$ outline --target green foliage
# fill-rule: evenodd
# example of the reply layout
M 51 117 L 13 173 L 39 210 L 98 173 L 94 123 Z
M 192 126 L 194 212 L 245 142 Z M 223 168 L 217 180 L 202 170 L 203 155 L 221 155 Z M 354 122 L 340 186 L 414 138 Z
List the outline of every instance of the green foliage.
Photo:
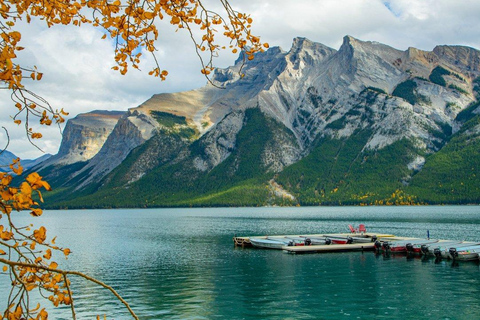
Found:
M 462 130 L 453 136 L 447 145 L 438 152 L 428 157 L 424 167 L 413 179 L 411 184 L 406 191 L 417 195 L 420 201 L 436 204 L 455 204 L 480 203 L 480 185 L 477 178 L 480 177 L 480 134 L 467 133 L 471 129 L 480 125 L 480 116 L 477 115 L 466 123 Z
M 417 103 L 431 104 L 431 100 L 426 96 L 417 93 L 416 89 L 418 84 L 413 80 L 409 79 L 397 85 L 397 86 L 392 93 L 392 95 L 402 98 L 408 102 L 413 105 Z
M 460 93 L 467 95 L 470 94 L 467 91 L 455 85 L 451 84 L 447 86 L 449 87 L 448 88 L 454 89 L 455 90 L 459 92 Z
M 466 108 L 460 112 L 457 116 L 455 120 L 461 122 L 466 122 L 476 115 L 473 113 L 479 106 L 480 108 L 480 101 L 476 101 L 478 102 L 473 102 Z
M 296 197 L 299 204 L 304 205 L 410 204 L 415 203 L 480 203 L 480 190 L 476 178 L 480 173 L 480 134 L 472 134 L 480 124 L 480 117 L 472 112 L 479 104 L 470 106 L 470 112 L 462 129 L 452 137 L 452 129 L 448 124 L 438 123 L 440 129 L 432 129 L 432 133 L 448 144 L 438 144 L 439 152 L 429 156 L 416 149 L 413 142 L 405 138 L 377 151 L 364 148 L 374 132 L 369 129 L 356 130 L 349 138 L 339 139 L 323 136 L 316 140 L 309 155 L 275 175 L 275 181 Z M 288 205 L 297 204 L 293 201 L 273 197 L 267 185 L 273 175 L 261 160 L 266 146 L 275 142 L 274 137 L 285 136 L 288 131 L 283 125 L 266 116 L 258 109 L 248 109 L 245 114 L 244 125 L 238 134 L 235 146 L 231 148 L 229 156 L 212 170 L 200 171 L 194 166 L 194 159 L 207 158 L 205 138 L 191 142 L 167 130 L 132 151 L 125 161 L 104 179 L 84 190 L 72 192 L 67 186 L 59 187 L 60 192 L 54 195 L 55 201 L 48 201 L 50 208 L 57 207 L 83 208 L 187 206 L 254 206 L 271 204 Z M 170 149 L 171 155 L 163 154 L 157 166 L 136 182 L 128 183 L 130 169 L 146 152 L 150 152 L 158 144 L 158 151 Z M 408 169 L 408 165 L 418 153 L 426 157 L 426 164 L 419 172 Z M 342 128 L 348 116 L 357 116 L 361 114 L 358 106 L 351 109 L 346 115 L 330 124 L 331 128 Z M 78 182 L 86 177 L 80 175 Z M 295 140 L 292 133 L 289 139 Z M 364 115 L 369 112 L 367 106 Z M 65 194 L 73 195 L 69 199 Z
M 398 189 L 402 187 L 402 179 L 409 174 L 406 164 L 411 161 L 410 152 L 413 148 L 411 143 L 407 140 L 398 141 L 392 145 L 380 150 L 364 150 L 365 145 L 371 135 L 369 129 L 357 132 L 348 139 L 340 140 L 325 138 L 319 141 L 317 145 L 308 156 L 287 168 L 278 175 L 277 181 L 285 188 L 294 194 L 302 205 L 361 204 L 373 204 L 377 201 L 387 199 Z
M 448 86 L 449 88 L 457 91 L 463 94 L 468 95 L 468 91 L 467 91 L 464 89 L 460 88 L 460 87 L 453 84 L 449 84 Z
M 345 124 L 346 124 L 347 120 L 345 116 L 344 116 L 340 118 L 336 120 L 335 120 L 328 124 L 325 128 L 328 129 L 339 130 L 343 128 L 344 128 Z
M 437 67 L 433 69 L 429 77 L 429 79 L 431 82 L 444 87 L 446 86 L 446 82 L 443 77 L 445 75 L 449 75 L 452 73 L 451 72 L 440 66 L 437 66 Z
M 157 120 L 160 124 L 168 128 L 172 128 L 176 125 L 187 125 L 186 118 L 182 116 L 179 116 L 169 113 L 157 111 L 151 111 L 151 114 L 153 118 Z
M 138 181 L 128 185 L 125 177 L 130 167 L 145 150 L 151 150 L 151 146 L 143 145 L 133 150 L 126 160 L 102 181 L 103 186 L 94 193 L 66 201 L 57 202 L 55 207 L 138 207 L 183 206 L 247 206 L 266 205 L 269 197 L 267 182 L 272 176 L 262 162 L 261 157 L 266 145 L 271 142 L 275 134 L 282 130 L 286 130 L 283 126 L 271 119 L 266 117 L 259 109 L 248 109 L 245 114 L 244 125 L 237 137 L 237 144 L 231 152 L 230 156 L 212 170 L 203 172 L 196 169 L 193 165 L 193 158 L 200 156 L 205 156 L 204 147 L 202 139 L 189 144 L 190 156 L 176 161 L 172 156 L 180 152 L 176 149 L 169 161 L 164 161 Z M 187 148 L 187 144 L 183 144 L 183 148 Z M 154 144 L 150 139 L 147 143 Z
M 403 82 L 397 85 L 397 86 L 392 93 L 393 96 L 396 96 L 402 98 L 408 102 L 413 105 L 414 104 L 418 102 L 418 98 L 416 93 L 415 90 L 417 86 L 416 82 L 412 80 L 407 80 Z

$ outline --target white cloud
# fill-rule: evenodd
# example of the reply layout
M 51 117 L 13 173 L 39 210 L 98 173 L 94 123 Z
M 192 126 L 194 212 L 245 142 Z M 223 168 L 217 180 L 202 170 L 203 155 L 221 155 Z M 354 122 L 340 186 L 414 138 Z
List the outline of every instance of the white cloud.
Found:
M 36 92 L 47 98 L 55 108 L 65 107 L 72 115 L 97 109 L 122 110 L 136 106 L 157 93 L 189 90 L 203 86 L 207 82 L 199 72 L 201 68 L 187 33 L 183 30 L 177 31 L 167 24 L 161 25 L 158 57 L 161 67 L 170 71 L 166 82 L 146 75 L 154 62 L 146 55 L 141 65 L 142 73 L 132 69 L 125 77 L 110 69 L 113 65 L 113 48 L 111 42 L 100 39 L 102 35 L 101 31 L 85 25 L 81 29 L 71 26 L 57 26 L 46 29 L 41 22 L 21 26 L 22 38 L 21 45 L 26 47 L 19 59 L 31 66 L 36 65 L 45 75 L 39 83 L 27 83 Z M 304 0 L 300 1 L 284 0 L 244 0 L 240 2 L 232 2 L 233 6 L 243 12 L 250 13 L 254 20 L 253 31 L 272 46 L 280 46 L 285 50 L 289 50 L 293 37 L 302 36 L 338 49 L 347 34 L 363 40 L 378 41 L 402 50 L 410 46 L 429 51 L 437 44 L 457 44 L 480 48 L 480 0 L 341 0 Z M 0 92 L 0 107 L 4 110 L 0 115 L 0 125 L 8 125 L 12 141 L 9 150 L 25 158 L 36 157 L 42 155 L 21 138 L 24 132 L 11 123 L 9 117 L 14 111 L 5 92 Z M 55 153 L 61 138 L 56 128 L 42 131 L 46 137 L 38 142 L 46 151 Z M 233 63 L 236 57 L 225 51 L 217 61 L 217 66 L 225 67 Z M 220 13 L 221 7 L 217 0 L 207 0 L 206 5 Z M 4 133 L 0 133 L 0 145 L 5 140 Z

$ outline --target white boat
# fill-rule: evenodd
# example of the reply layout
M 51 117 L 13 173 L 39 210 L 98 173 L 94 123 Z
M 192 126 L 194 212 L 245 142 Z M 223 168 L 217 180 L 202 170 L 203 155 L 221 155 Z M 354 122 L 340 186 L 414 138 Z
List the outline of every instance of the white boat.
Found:
M 462 243 L 462 241 L 448 241 L 443 240 L 436 242 L 428 244 L 423 244 L 421 247 L 421 253 L 425 255 L 434 256 L 438 257 L 436 258 L 441 258 L 441 251 L 447 250 L 451 247 Z
M 284 238 L 271 239 L 263 237 L 261 238 L 250 238 L 250 240 L 251 244 L 255 247 L 263 248 L 276 249 L 282 249 L 282 247 L 286 246 L 293 240 L 291 240 Z
M 436 251 L 436 253 L 434 253 L 436 257 L 440 257 L 444 259 L 453 259 L 453 258 L 450 253 L 450 248 L 455 248 L 456 250 L 460 250 L 461 248 L 473 246 L 480 245 L 480 243 L 476 242 L 461 242 L 461 243 L 454 245 L 453 245 L 446 247 L 442 247 L 441 250 Z
M 452 247 L 449 249 L 449 253 L 453 260 L 462 260 L 466 261 L 471 260 L 477 260 L 479 259 L 480 249 L 480 244 L 476 244 L 478 245 L 474 245 L 465 247 Z

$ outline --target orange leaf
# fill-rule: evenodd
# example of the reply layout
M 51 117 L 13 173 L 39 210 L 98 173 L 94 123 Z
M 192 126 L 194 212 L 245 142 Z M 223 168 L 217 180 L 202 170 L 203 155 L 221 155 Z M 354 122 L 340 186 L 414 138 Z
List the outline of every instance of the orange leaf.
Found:
M 38 243 L 43 243 L 45 241 L 46 237 L 46 231 L 47 231 L 45 227 L 41 226 L 39 229 L 35 230 L 34 229 L 34 234 L 33 234 L 35 238 Z
M 51 255 L 52 255 L 51 249 L 47 249 L 45 255 L 43 257 L 48 260 L 51 259 Z

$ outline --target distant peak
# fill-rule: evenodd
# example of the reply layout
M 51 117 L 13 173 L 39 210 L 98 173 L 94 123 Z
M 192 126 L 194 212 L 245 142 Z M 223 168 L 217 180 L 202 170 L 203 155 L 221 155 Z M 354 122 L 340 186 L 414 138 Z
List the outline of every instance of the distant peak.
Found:
M 313 43 L 313 42 L 304 37 L 297 37 L 293 39 L 293 47 L 299 46 L 303 46 L 305 44 Z
M 355 38 L 349 35 L 345 35 L 347 36 L 344 36 L 343 40 L 343 44 L 341 45 L 349 45 L 359 41 Z

